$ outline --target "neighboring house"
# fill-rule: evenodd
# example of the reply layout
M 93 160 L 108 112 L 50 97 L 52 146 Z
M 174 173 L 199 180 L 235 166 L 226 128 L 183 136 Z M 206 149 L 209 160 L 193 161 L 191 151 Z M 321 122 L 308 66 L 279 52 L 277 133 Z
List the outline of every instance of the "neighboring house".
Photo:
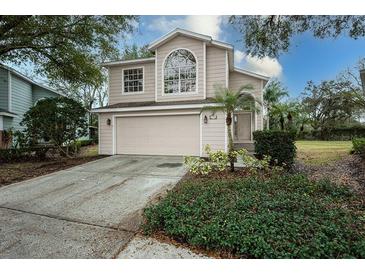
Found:
M 264 87 L 268 81 L 268 77 L 234 67 L 234 53 L 232 45 L 214 40 L 209 36 L 180 29 L 176 29 L 149 45 L 149 49 L 155 53 L 155 57 L 134 60 L 110 62 L 103 65 L 109 69 L 109 106 L 92 110 L 99 115 L 99 154 L 188 155 L 205 156 L 204 147 L 209 144 L 213 150 L 221 149 L 227 151 L 227 131 L 224 114 L 203 110 L 204 106 L 211 105 L 215 92 L 214 85 L 220 85 L 237 91 L 243 85 L 251 84 L 254 89 L 249 91 L 255 99 L 262 101 Z M 259 113 L 244 111 L 235 113 L 233 127 L 235 146 L 253 148 L 252 132 L 263 128 L 263 120 L 262 107 L 258 106 L 262 109 Z
M 29 78 L 9 67 L 0 64 L 0 148 L 4 146 L 2 139 L 3 131 L 10 130 L 10 129 L 14 131 L 23 129 L 20 125 L 24 114 L 39 100 L 43 98 L 60 96 L 60 93 L 50 88 L 35 82 Z

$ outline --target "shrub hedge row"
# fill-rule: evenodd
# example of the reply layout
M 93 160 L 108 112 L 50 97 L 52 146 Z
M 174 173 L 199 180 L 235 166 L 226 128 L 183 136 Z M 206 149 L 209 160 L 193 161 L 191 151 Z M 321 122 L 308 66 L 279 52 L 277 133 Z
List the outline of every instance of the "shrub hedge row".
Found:
M 255 153 L 258 158 L 262 158 L 266 155 L 271 157 L 272 164 L 276 164 L 281 166 L 285 166 L 289 168 L 293 165 L 296 154 L 295 137 L 295 132 L 290 131 L 268 130 L 258 131 L 253 132 L 253 136 L 255 144 Z

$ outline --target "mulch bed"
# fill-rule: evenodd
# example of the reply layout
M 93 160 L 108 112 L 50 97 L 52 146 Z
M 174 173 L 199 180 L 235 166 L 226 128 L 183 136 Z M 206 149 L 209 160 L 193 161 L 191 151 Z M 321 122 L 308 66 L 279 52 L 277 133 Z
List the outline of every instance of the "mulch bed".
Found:
M 315 180 L 327 178 L 334 183 L 341 185 L 346 185 L 350 187 L 356 191 L 365 193 L 365 160 L 357 155 L 347 155 L 339 160 L 327 165 L 312 165 L 304 164 L 303 162 L 297 161 L 295 165 L 295 171 L 300 172 L 307 174 L 310 179 Z
M 51 159 L 47 161 L 31 162 L 8 163 L 4 164 L 0 164 L 0 187 L 33 178 L 51 173 L 62 170 L 85 163 L 106 157 L 99 155 L 100 156 L 79 157 L 71 159 L 67 158 L 63 158 Z

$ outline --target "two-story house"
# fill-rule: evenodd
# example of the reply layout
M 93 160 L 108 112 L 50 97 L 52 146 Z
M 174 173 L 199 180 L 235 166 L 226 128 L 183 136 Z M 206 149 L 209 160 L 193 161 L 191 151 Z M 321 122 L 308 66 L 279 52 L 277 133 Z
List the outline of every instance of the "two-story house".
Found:
M 25 113 L 39 100 L 43 98 L 61 96 L 60 93 L 50 88 L 38 83 L 9 67 L 4 65 L 0 65 L 0 149 L 4 146 L 2 135 L 4 130 L 21 130 L 20 122 L 21 122 Z
M 179 155 L 189 155 L 204 156 L 204 148 L 208 143 L 213 150 L 222 149 L 227 151 L 227 131 L 224 113 L 215 113 L 204 110 L 204 106 L 212 104 L 212 99 L 215 95 L 215 86 L 220 85 L 237 91 L 241 86 L 249 84 L 254 88 L 250 91 L 255 98 L 262 101 L 264 87 L 268 81 L 268 77 L 234 67 L 234 50 L 232 45 L 214 40 L 210 36 L 204 35 L 181 29 L 176 29 L 150 44 L 149 49 L 155 53 L 154 57 L 134 60 L 110 62 L 103 64 L 109 70 L 109 106 L 93 110 L 99 117 L 99 154 Z M 263 128 L 263 116 L 261 112 L 242 111 L 234 114 L 233 124 L 234 140 L 236 146 L 253 146 L 252 132 Z

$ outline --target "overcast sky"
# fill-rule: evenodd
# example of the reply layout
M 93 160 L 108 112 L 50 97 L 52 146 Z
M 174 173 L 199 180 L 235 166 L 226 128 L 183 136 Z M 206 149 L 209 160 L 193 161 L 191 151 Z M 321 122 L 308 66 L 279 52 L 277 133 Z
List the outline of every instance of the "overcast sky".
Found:
M 215 39 L 230 43 L 235 46 L 235 64 L 236 66 L 279 78 L 288 87 L 290 94 L 294 97 L 298 96 L 302 91 L 307 81 L 312 80 L 316 82 L 323 80 L 334 78 L 338 73 L 350 66 L 354 65 L 360 57 L 365 57 L 365 39 L 354 40 L 349 38 L 343 37 L 335 40 L 331 39 L 327 39 L 321 40 L 313 38 L 308 34 L 301 35 L 294 38 L 290 51 L 281 55 L 278 59 L 272 59 L 267 57 L 260 60 L 246 55 L 242 40 L 241 35 L 234 27 L 227 22 L 227 17 L 219 16 L 192 16 L 141 16 L 138 26 L 137 32 L 128 39 L 127 44 L 131 44 L 135 43 L 139 45 L 147 44 L 158 38 L 162 35 L 178 27 L 209 35 Z M 122 48 L 125 42 L 121 42 Z

